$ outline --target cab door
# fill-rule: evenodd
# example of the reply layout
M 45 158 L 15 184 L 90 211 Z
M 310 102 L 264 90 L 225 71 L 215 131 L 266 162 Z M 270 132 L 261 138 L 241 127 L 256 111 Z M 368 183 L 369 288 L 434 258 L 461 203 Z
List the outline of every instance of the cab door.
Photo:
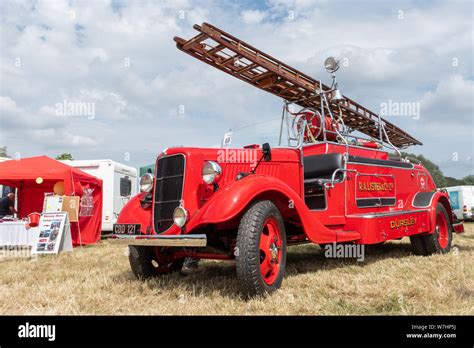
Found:
M 303 160 L 304 176 L 304 196 L 306 205 L 313 213 L 318 215 L 318 219 L 325 225 L 341 225 L 345 223 L 345 216 L 344 211 L 345 203 L 345 199 L 344 164 L 344 156 L 340 153 L 325 153 L 305 156 Z M 335 180 L 332 182 L 333 176 Z

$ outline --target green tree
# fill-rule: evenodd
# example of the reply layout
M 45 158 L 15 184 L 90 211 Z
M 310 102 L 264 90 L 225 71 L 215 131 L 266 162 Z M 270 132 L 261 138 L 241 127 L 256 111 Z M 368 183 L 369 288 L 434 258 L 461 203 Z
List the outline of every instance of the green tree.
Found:
M 63 153 L 59 155 L 54 159 L 59 160 L 74 160 L 71 154 L 69 153 Z
M 465 177 L 461 180 L 463 180 L 465 185 L 474 185 L 474 175 L 469 175 Z
M 0 157 L 9 157 L 7 158 L 11 157 L 8 155 L 7 146 L 0 146 Z
M 452 186 L 457 186 L 464 185 L 466 184 L 464 180 L 465 179 L 459 179 L 447 176 L 445 177 L 446 181 L 446 185 L 447 187 Z

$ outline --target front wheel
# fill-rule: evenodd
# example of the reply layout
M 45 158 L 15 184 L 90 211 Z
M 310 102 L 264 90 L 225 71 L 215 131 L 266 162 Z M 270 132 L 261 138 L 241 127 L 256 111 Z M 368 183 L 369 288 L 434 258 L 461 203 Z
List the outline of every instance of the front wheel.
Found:
M 286 235 L 283 220 L 278 209 L 271 201 L 265 200 L 256 203 L 248 209 L 241 220 L 237 236 L 236 264 L 237 270 L 237 276 L 244 291 L 249 297 L 265 295 L 274 292 L 281 286 L 284 275 L 286 264 Z
M 172 272 L 181 270 L 183 263 L 182 259 L 175 260 L 166 248 L 159 247 L 139 246 L 129 245 L 129 260 L 132 271 L 138 279 L 144 279 L 170 273 Z

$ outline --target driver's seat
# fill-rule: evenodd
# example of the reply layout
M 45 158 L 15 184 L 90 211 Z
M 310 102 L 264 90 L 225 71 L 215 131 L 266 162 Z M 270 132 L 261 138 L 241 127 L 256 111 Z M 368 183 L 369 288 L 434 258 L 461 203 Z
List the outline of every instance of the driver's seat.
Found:
M 330 182 L 333 174 L 338 169 L 344 169 L 343 155 L 339 153 L 332 153 L 330 154 L 314 155 L 303 157 L 304 181 L 305 193 L 309 193 L 322 190 L 326 182 Z M 343 177 L 343 172 L 338 172 L 335 177 L 336 182 L 341 180 Z

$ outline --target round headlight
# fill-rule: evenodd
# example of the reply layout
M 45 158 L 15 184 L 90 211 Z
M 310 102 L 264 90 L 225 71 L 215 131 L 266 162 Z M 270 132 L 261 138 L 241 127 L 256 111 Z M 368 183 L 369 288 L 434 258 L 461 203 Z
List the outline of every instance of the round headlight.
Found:
M 176 207 L 173 213 L 173 220 L 175 224 L 179 227 L 183 227 L 186 223 L 188 214 L 186 210 L 183 207 L 179 206 L 177 207 Z
M 145 173 L 140 179 L 140 191 L 143 192 L 148 192 L 152 190 L 153 184 L 153 175 L 149 173 Z
M 204 181 L 208 184 L 212 184 L 215 181 L 216 177 L 222 173 L 222 170 L 218 163 L 217 163 L 213 161 L 207 161 L 204 165 L 202 171 L 202 177 Z

